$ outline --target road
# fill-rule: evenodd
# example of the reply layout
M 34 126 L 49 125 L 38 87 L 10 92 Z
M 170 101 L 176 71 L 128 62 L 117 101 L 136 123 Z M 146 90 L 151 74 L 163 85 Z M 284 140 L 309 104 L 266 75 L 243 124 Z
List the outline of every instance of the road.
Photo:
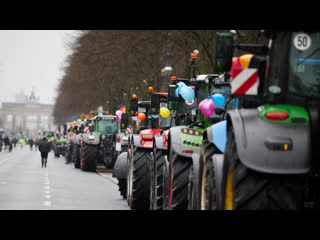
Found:
M 121 196 L 118 190 L 117 179 L 113 179 L 110 173 L 105 173 L 101 175 L 97 173 L 86 172 L 74 168 L 73 164 L 65 164 L 65 157 L 55 158 L 52 151 L 49 154 L 47 168 L 42 168 L 41 163 L 40 152 L 31 151 L 28 145 L 22 149 L 18 146 L 11 153 L 5 152 L 0 152 L 0 210 L 129 210 L 130 208 Z

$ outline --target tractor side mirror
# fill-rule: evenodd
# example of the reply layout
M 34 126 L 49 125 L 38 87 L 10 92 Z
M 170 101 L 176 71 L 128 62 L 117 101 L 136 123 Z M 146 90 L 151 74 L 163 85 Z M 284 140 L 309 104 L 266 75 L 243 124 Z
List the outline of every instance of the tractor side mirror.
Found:
M 122 115 L 121 122 L 121 130 L 126 129 L 128 126 L 128 114 L 127 113 L 123 113 Z
M 233 50 L 233 37 L 231 33 L 217 33 L 216 38 L 216 57 L 215 61 L 216 67 L 217 72 L 229 72 L 231 68 L 232 64 Z
M 130 110 L 131 116 L 135 116 L 135 113 L 138 112 L 138 99 L 136 98 L 132 98 L 130 101 Z
M 159 114 L 160 106 L 160 95 L 152 94 L 151 97 L 151 108 L 152 114 L 157 115 L 155 114 Z

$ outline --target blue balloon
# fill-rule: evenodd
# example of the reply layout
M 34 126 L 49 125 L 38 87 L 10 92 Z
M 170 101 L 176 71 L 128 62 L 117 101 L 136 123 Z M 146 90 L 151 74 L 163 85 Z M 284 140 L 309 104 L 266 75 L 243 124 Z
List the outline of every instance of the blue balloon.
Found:
M 177 88 L 176 89 L 175 93 L 177 98 L 179 97 L 180 91 L 179 90 L 181 89 Z
M 180 93 L 183 99 L 188 100 L 186 101 L 190 101 L 194 99 L 195 95 L 194 91 L 191 87 L 185 86 L 183 86 L 181 89 Z
M 222 94 L 218 93 L 217 93 L 212 96 L 215 106 L 223 106 L 225 102 L 225 98 Z
M 86 122 L 82 121 L 81 125 L 85 125 L 85 123 Z
M 157 119 L 159 116 L 160 115 L 152 115 L 153 118 Z

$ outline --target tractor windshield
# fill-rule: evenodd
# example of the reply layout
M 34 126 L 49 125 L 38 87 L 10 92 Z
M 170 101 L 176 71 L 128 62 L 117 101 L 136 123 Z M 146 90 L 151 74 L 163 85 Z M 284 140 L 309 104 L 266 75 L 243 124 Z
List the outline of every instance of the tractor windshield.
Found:
M 231 98 L 231 85 L 229 84 L 223 84 L 219 85 L 216 85 L 212 87 L 211 91 L 211 95 L 218 93 L 222 94 L 225 98 L 225 102 L 223 106 L 216 107 L 219 108 L 220 108 L 226 111 L 226 112 L 229 110 L 234 109 L 235 105 L 235 99 L 232 99 L 231 102 L 229 102 Z M 215 112 L 211 117 L 216 117 L 218 116 Z M 229 104 L 226 106 L 227 102 Z M 225 109 L 226 108 L 228 109 Z
M 112 134 L 117 133 L 118 129 L 118 122 L 115 120 L 99 120 L 101 121 L 97 121 L 97 131 L 103 134 Z
M 289 70 L 289 74 L 288 91 L 295 94 L 303 96 L 312 97 L 320 97 L 320 33 L 318 32 L 311 33 L 299 32 L 294 32 L 291 37 L 290 49 Z

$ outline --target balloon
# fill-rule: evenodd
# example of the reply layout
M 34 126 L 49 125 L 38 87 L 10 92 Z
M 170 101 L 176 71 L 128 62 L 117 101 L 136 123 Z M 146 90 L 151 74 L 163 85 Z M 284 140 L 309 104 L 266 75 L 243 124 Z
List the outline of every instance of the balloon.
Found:
M 116 112 L 116 116 L 120 116 L 124 113 L 120 110 L 117 110 Z
M 189 101 L 193 100 L 195 95 L 194 90 L 190 87 L 187 86 L 183 86 L 181 89 L 180 94 L 182 97 L 184 99 L 188 101 Z
M 76 121 L 73 121 L 73 124 L 74 126 L 78 124 L 77 123 Z
M 145 120 L 146 117 L 144 113 L 139 113 L 138 115 L 138 119 L 142 121 Z
M 212 96 L 213 100 L 215 106 L 223 106 L 225 102 L 225 98 L 222 94 L 218 93 L 217 93 Z
M 233 57 L 232 60 L 232 65 L 231 70 L 227 73 L 232 76 L 233 74 L 233 70 L 236 68 L 243 68 L 241 64 L 240 65 L 240 61 L 238 57 Z
M 179 92 L 180 94 L 179 89 L 180 88 L 176 88 L 176 89 L 175 93 L 177 98 L 179 97 Z
M 153 118 L 157 119 L 159 116 L 160 115 L 152 115 Z
M 249 66 L 251 60 L 254 55 L 252 54 L 247 54 L 243 55 L 239 57 L 239 61 L 242 67 L 247 69 Z
M 81 123 L 82 121 L 83 120 L 79 119 L 78 118 L 77 123 Z
M 160 110 L 160 116 L 164 118 L 168 118 L 170 115 L 170 113 L 169 109 L 165 108 L 166 107 L 161 107 Z
M 214 112 L 215 110 L 215 106 L 213 101 L 211 97 L 207 98 L 203 100 L 199 103 L 198 109 L 202 111 L 203 115 L 207 116 L 207 117 L 211 116 Z
M 116 120 L 117 122 L 121 122 L 121 115 L 117 116 L 116 115 Z
M 82 120 L 81 125 L 85 125 L 85 122 L 83 121 Z

